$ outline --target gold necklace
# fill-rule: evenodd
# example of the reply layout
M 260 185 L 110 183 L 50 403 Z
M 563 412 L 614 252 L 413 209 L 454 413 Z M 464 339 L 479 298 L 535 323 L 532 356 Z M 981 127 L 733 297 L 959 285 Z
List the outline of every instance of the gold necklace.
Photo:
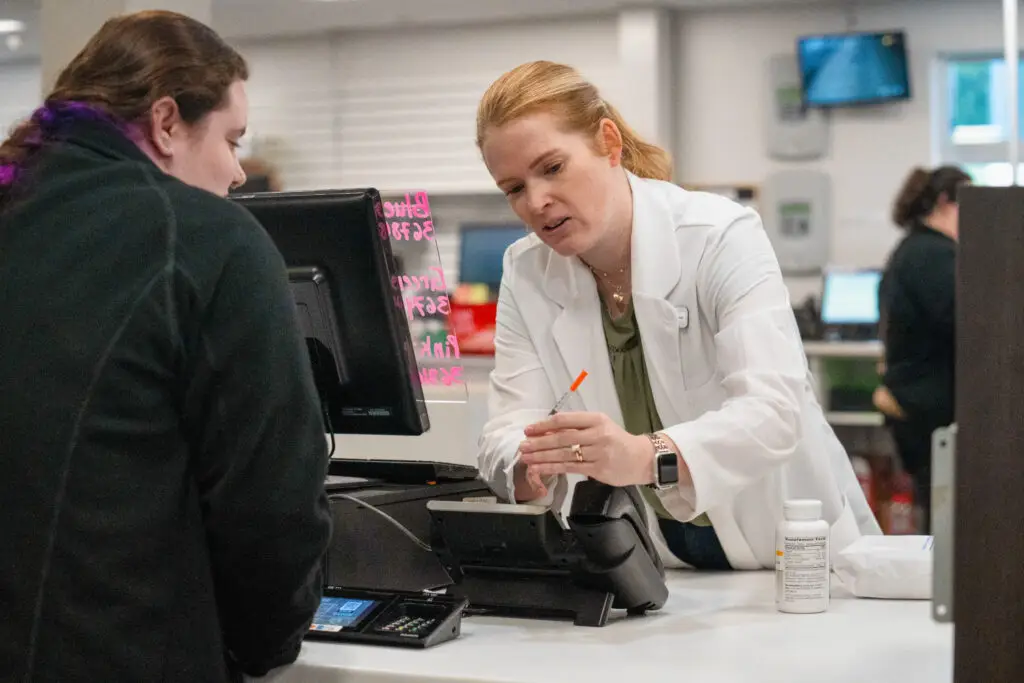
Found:
M 598 270 L 588 264 L 588 266 L 594 274 L 600 278 L 605 284 L 609 284 L 612 288 L 612 297 L 616 304 L 621 306 L 625 301 L 627 295 L 623 292 L 624 284 L 609 283 L 609 273 Z M 625 275 L 627 267 L 622 267 L 615 272 L 619 275 Z

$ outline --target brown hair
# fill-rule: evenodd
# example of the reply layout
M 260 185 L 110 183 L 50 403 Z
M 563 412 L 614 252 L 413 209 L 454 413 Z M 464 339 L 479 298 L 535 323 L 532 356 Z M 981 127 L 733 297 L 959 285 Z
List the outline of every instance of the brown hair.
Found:
M 892 215 L 893 221 L 901 227 L 910 228 L 933 212 L 940 198 L 945 197 L 948 201 L 955 202 L 960 185 L 971 182 L 970 176 L 957 166 L 941 166 L 931 171 L 918 167 L 913 169 L 905 180 L 894 203 Z
M 5 184 L 10 188 L 28 166 L 39 149 L 60 136 L 62 127 L 76 119 L 101 119 L 126 128 L 141 121 L 157 100 L 171 96 L 177 103 L 182 119 L 189 125 L 198 124 L 208 114 L 224 105 L 228 89 L 235 81 L 248 79 L 248 68 L 244 59 L 209 27 L 194 19 L 173 12 L 150 10 L 109 19 L 60 74 L 52 91 L 32 117 L 20 124 L 0 146 L 0 206 L 3 206 Z
M 482 147 L 488 128 L 498 127 L 524 116 L 542 111 L 553 111 L 561 117 L 567 130 L 597 137 L 601 121 L 606 118 L 615 123 L 621 133 L 623 141 L 623 166 L 639 177 L 671 181 L 672 163 L 669 154 L 659 147 L 643 140 L 624 120 L 618 111 L 602 99 L 596 87 L 584 79 L 578 71 L 568 66 L 546 61 L 536 61 L 521 65 L 504 74 L 489 87 L 479 104 L 477 116 L 477 146 Z

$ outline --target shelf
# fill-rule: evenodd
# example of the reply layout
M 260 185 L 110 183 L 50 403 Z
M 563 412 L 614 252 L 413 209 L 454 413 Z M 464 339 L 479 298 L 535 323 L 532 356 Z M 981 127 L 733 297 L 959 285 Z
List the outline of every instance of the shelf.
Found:
M 835 358 L 857 358 L 880 359 L 884 352 L 883 344 L 879 341 L 850 342 L 834 341 L 817 341 L 807 340 L 803 342 L 805 354 L 809 356 Z
M 884 425 L 884 417 L 881 413 L 866 411 L 862 412 L 844 411 L 834 411 L 826 413 L 826 419 L 829 424 L 833 426 L 858 427 L 879 427 Z

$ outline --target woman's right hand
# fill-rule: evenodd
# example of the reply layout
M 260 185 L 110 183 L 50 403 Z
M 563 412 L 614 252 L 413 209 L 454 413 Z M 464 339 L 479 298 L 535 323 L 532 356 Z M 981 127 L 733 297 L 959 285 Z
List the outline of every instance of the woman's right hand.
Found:
M 548 492 L 547 486 L 533 466 L 529 466 L 520 461 L 516 463 L 513 472 L 515 502 L 524 502 L 545 497 Z

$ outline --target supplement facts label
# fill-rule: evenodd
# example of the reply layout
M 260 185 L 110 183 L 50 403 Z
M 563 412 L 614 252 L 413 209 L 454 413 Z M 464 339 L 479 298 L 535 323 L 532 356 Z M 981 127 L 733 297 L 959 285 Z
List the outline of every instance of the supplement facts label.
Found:
M 819 600 L 823 594 L 827 595 L 829 579 L 827 537 L 823 536 L 801 538 L 787 538 L 784 543 L 782 561 L 782 580 L 785 599 L 789 601 L 808 600 Z

